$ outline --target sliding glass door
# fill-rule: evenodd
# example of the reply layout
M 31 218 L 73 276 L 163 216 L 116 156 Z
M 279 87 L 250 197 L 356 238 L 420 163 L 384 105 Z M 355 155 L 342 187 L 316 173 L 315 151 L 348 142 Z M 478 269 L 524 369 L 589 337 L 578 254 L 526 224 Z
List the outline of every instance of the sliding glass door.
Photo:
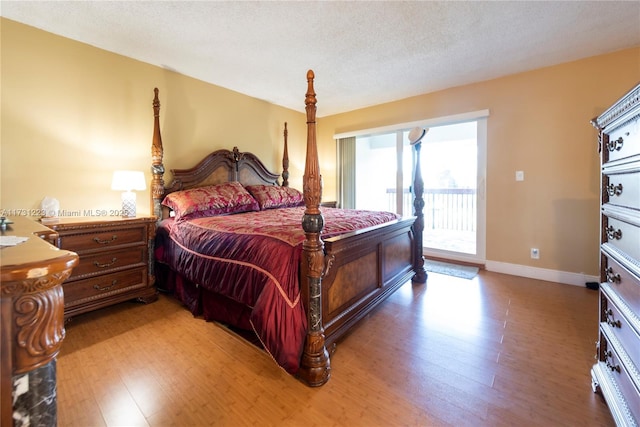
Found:
M 356 137 L 355 148 L 355 208 L 360 209 L 389 211 L 408 216 L 413 215 L 410 193 L 412 170 L 412 150 L 408 143 L 405 132 L 386 133 L 368 136 Z
M 425 232 L 423 238 L 425 248 L 429 250 L 450 252 L 473 256 L 477 254 L 478 207 L 477 138 L 477 121 L 441 126 L 431 127 L 422 144 L 422 166 L 425 190 L 423 197 L 425 201 Z
M 421 167 L 424 184 L 424 211 L 425 227 L 423 239 L 425 255 L 441 258 L 480 263 L 484 262 L 485 252 L 485 206 L 484 193 L 486 148 L 486 115 L 476 114 L 429 120 L 419 123 L 421 127 L 430 128 L 421 145 Z M 341 177 L 339 184 L 341 195 L 350 194 L 350 198 L 340 197 L 342 207 L 362 209 L 391 211 L 406 216 L 415 214 L 413 203 L 414 198 L 413 189 L 415 151 L 408 143 L 408 133 L 411 127 L 401 126 L 395 129 L 377 129 L 347 138 L 338 138 L 338 146 Z M 349 156 L 340 157 L 345 147 L 352 147 Z M 349 171 L 353 178 L 344 180 L 345 171 Z

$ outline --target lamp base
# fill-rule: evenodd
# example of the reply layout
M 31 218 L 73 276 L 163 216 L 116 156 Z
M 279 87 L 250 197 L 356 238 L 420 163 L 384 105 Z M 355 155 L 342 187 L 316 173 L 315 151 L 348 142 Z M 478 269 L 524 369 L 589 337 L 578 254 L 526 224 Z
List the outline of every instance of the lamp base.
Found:
M 131 191 L 127 191 L 122 193 L 122 218 L 132 218 L 136 217 L 136 194 Z

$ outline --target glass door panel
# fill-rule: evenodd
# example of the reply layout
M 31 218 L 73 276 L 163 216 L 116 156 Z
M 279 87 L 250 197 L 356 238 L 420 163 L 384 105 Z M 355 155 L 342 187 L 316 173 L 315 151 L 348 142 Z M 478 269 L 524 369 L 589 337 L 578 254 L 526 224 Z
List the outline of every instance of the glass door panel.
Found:
M 477 209 L 477 123 L 475 121 L 444 126 L 431 127 L 422 143 L 421 155 L 422 173 L 424 181 L 424 207 L 425 226 L 423 240 L 425 248 L 472 255 L 476 255 Z
M 356 209 L 373 210 L 396 212 L 396 190 L 397 162 L 396 133 L 383 134 L 356 138 Z

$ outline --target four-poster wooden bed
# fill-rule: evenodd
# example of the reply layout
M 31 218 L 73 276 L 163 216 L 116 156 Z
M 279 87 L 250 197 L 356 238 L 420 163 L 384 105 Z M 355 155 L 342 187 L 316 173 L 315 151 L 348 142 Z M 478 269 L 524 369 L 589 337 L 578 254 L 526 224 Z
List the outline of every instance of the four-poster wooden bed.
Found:
M 159 123 L 160 106 L 157 88 L 154 99 L 154 126 L 152 152 L 152 210 L 159 220 L 155 252 L 156 262 L 155 271 L 158 287 L 174 293 L 196 314 L 240 328 L 254 331 L 264 347 L 280 366 L 310 386 L 320 386 L 330 378 L 330 360 L 329 351 L 349 329 L 409 279 L 418 284 L 424 284 L 427 278 L 422 255 L 423 209 L 421 176 L 418 168 L 415 184 L 415 217 L 402 218 L 394 214 L 346 210 L 321 207 L 322 186 L 316 141 L 316 98 L 313 86 L 314 75 L 311 69 L 307 74 L 306 110 L 307 120 L 307 150 L 302 193 L 288 187 L 288 167 L 287 132 L 285 123 L 282 185 L 278 184 L 279 175 L 269 171 L 255 155 L 237 150 L 216 150 L 190 169 L 172 169 L 173 177 L 170 185 L 164 185 L 163 149 Z M 221 197 L 233 201 L 233 206 L 220 204 Z M 288 218 L 292 220 L 295 230 L 284 228 Z M 261 260 L 266 250 L 269 259 Z

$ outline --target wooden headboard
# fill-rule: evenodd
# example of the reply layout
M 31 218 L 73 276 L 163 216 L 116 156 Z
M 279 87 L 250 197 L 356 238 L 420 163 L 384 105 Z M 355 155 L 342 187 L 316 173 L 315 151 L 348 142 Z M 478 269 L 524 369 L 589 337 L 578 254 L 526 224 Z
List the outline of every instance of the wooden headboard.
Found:
M 232 150 L 222 149 L 212 152 L 194 167 L 187 169 L 171 169 L 173 176 L 173 180 L 170 185 L 165 187 L 165 195 L 176 191 L 233 181 L 237 181 L 245 185 L 255 185 L 260 184 L 279 185 L 278 180 L 281 175 L 270 172 L 254 154 L 246 152 L 240 152 L 236 146 Z
M 159 220 L 169 217 L 169 209 L 162 205 L 163 198 L 172 192 L 235 181 L 239 182 L 244 185 L 279 185 L 280 174 L 269 171 L 261 160 L 251 152 L 242 152 L 235 146 L 232 150 L 224 149 L 216 150 L 208 155 L 192 168 L 186 169 L 171 169 L 172 175 L 172 180 L 168 187 L 164 185 L 163 177 L 164 173 L 162 140 L 159 124 L 159 113 L 160 105 L 158 95 L 159 91 L 156 87 L 153 103 L 154 111 L 154 130 L 152 148 L 152 168 L 153 180 L 151 185 L 152 199 L 152 211 Z M 287 124 L 284 123 L 284 146 L 282 182 L 282 186 L 288 186 L 288 169 Z

